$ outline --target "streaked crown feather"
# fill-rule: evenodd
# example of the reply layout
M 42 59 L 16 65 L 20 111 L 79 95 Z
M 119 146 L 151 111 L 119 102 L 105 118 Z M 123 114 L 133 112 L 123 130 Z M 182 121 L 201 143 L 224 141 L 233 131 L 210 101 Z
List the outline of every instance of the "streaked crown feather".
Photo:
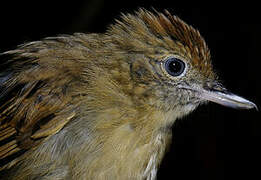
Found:
M 115 36 L 115 41 L 119 42 L 120 47 L 130 51 L 141 52 L 146 52 L 151 54 L 160 53 L 160 49 L 164 49 L 172 52 L 186 56 L 190 59 L 192 64 L 207 76 L 213 76 L 212 67 L 210 59 L 210 52 L 203 37 L 201 35 L 198 30 L 187 24 L 182 20 L 176 16 L 171 15 L 166 9 L 164 13 L 160 13 L 156 11 L 153 13 L 147 10 L 143 9 L 139 9 L 136 13 L 136 15 L 127 14 L 127 15 L 122 14 L 122 19 L 120 22 L 118 19 L 116 24 L 112 25 L 108 31 L 108 34 Z

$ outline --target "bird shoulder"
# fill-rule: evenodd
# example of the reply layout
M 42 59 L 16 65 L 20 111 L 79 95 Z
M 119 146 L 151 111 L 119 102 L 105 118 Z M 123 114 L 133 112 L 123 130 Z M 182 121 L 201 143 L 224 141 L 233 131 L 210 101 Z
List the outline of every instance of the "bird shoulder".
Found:
M 26 151 L 40 144 L 52 135 L 58 132 L 71 120 L 75 117 L 76 100 L 79 95 L 75 92 L 82 80 L 80 75 L 83 67 L 80 60 L 83 59 L 82 50 L 84 47 L 86 52 L 86 46 L 79 36 L 83 36 L 79 34 L 76 36 L 66 36 L 54 38 L 48 38 L 43 40 L 25 44 L 15 50 L 6 52 L 0 55 L 1 62 L 0 75 L 0 166 L 0 170 L 8 168 L 16 164 Z

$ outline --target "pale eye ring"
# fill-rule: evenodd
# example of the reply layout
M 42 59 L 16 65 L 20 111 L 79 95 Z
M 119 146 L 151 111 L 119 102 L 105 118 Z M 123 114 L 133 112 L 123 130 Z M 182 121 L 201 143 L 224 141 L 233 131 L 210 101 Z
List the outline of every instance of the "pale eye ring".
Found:
M 172 76 L 176 77 L 182 75 L 184 73 L 186 66 L 185 62 L 178 58 L 174 57 L 171 57 L 167 59 L 164 64 L 164 67 L 167 73 Z

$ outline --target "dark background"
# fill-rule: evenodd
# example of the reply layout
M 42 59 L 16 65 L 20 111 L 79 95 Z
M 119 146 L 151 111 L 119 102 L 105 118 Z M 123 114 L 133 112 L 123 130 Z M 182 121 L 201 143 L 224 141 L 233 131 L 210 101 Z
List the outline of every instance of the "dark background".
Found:
M 222 2 L 197 2 L 192 4 L 190 1 L 158 0 L 139 1 L 135 0 L 124 1 L 86 0 L 77 1 L 36 1 L 32 2 L 12 1 L 0 5 L 0 52 L 7 50 L 14 49 L 18 44 L 60 34 L 71 34 L 75 32 L 104 32 L 108 24 L 112 23 L 114 18 L 119 18 L 120 12 L 132 12 L 139 7 L 149 8 L 153 7 L 160 11 L 166 8 L 173 14 L 177 15 L 184 20 L 198 29 L 206 40 L 211 50 L 214 65 L 226 87 L 235 93 L 254 101 L 260 109 L 261 107 L 260 65 L 259 67 L 260 55 L 261 29 L 258 5 L 243 1 L 232 4 Z M 192 114 L 183 119 L 176 122 L 173 129 L 174 138 L 170 151 L 165 157 L 158 173 L 158 179 L 174 179 L 215 180 L 244 178 L 242 179 L 260 179 L 260 145 L 261 125 L 260 111 L 234 110 L 210 103 L 199 108 Z

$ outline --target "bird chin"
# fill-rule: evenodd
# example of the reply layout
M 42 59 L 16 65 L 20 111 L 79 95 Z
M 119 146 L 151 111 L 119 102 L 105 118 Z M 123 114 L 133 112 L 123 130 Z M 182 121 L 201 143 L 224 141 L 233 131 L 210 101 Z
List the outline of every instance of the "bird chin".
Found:
M 179 113 L 178 117 L 181 118 L 189 114 L 195 110 L 200 104 L 199 102 L 195 103 L 189 103 L 185 105 L 184 105 L 179 109 L 181 109 L 180 111 L 180 115 Z
M 192 103 L 185 105 L 184 110 L 185 112 L 190 113 L 193 111 L 198 107 L 200 103 Z

